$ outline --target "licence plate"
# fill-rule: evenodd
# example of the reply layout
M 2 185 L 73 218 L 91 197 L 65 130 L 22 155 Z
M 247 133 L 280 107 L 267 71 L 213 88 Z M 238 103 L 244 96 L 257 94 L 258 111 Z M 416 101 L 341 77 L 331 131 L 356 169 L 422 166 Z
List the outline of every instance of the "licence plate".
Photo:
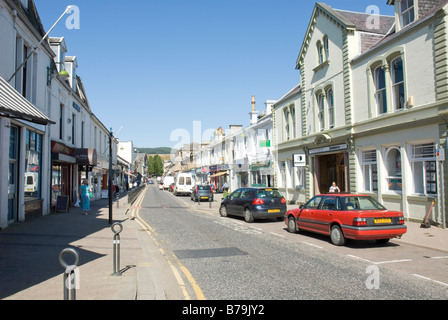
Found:
M 206 196 L 202 196 L 201 199 L 208 199 L 208 197 Z
M 271 209 L 267 211 L 270 213 L 276 213 L 280 212 L 280 209 Z
M 391 219 L 389 218 L 381 218 L 379 219 L 374 219 L 374 223 L 376 224 L 391 223 Z

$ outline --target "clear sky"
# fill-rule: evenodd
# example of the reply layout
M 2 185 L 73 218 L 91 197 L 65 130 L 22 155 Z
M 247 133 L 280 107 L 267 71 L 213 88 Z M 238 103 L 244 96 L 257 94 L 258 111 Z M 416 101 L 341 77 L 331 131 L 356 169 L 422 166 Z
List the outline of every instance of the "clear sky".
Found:
M 54 37 L 65 36 L 69 56 L 76 56 L 79 64 L 78 75 L 82 78 L 92 110 L 105 126 L 112 129 L 116 137 L 123 141 L 133 140 L 135 147 L 174 147 L 180 140 L 171 141 L 171 135 L 177 129 L 187 130 L 193 139 L 194 121 L 200 121 L 200 132 L 219 128 L 228 129 L 231 124 L 248 126 L 252 95 L 256 95 L 257 111 L 263 110 L 265 100 L 278 100 L 299 82 L 299 71 L 295 70 L 295 63 L 314 7 L 315 1 L 281 0 L 135 0 L 129 1 L 101 0 L 34 0 L 44 26 L 47 31 L 70 4 L 79 7 L 80 29 L 67 29 L 66 19 L 73 16 L 67 15 L 49 35 Z M 365 12 L 368 6 L 377 5 L 382 15 L 393 15 L 393 6 L 386 6 L 386 0 L 322 0 L 336 9 Z

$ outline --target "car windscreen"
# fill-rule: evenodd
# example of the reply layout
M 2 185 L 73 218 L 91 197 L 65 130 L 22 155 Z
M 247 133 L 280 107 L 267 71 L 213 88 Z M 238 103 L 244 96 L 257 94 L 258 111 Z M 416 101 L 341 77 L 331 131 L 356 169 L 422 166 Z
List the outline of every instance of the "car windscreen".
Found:
M 257 190 L 258 198 L 281 198 L 283 197 L 281 193 L 278 190 L 274 189 L 260 189 L 262 190 Z
M 199 185 L 198 187 L 198 191 L 210 191 L 211 187 L 208 185 Z
M 370 197 L 364 196 L 349 196 L 345 197 L 341 197 L 341 199 L 342 203 L 346 210 L 385 210 L 387 209 L 374 199 Z

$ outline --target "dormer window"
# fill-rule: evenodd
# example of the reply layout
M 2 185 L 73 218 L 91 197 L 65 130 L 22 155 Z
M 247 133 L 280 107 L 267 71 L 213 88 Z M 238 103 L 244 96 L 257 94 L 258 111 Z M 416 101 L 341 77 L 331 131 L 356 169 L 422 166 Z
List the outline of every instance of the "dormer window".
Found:
M 399 3 L 399 9 L 401 24 L 402 28 L 414 22 L 415 18 L 415 10 L 414 0 L 401 0 Z

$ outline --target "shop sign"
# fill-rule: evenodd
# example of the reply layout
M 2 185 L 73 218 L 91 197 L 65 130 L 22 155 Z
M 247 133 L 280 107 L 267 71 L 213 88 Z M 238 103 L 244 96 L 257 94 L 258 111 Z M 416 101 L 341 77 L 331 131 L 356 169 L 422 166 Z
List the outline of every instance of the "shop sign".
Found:
M 306 165 L 306 155 L 304 154 L 293 154 L 293 159 L 294 167 L 305 167 Z
M 250 166 L 252 172 L 253 171 L 258 171 L 263 169 L 270 168 L 271 166 L 271 162 L 269 161 L 265 162 L 258 162 Z
M 346 144 L 339 144 L 341 145 L 336 145 L 318 148 L 309 150 L 309 154 L 311 155 L 323 153 L 339 151 L 348 149 L 348 145 Z

